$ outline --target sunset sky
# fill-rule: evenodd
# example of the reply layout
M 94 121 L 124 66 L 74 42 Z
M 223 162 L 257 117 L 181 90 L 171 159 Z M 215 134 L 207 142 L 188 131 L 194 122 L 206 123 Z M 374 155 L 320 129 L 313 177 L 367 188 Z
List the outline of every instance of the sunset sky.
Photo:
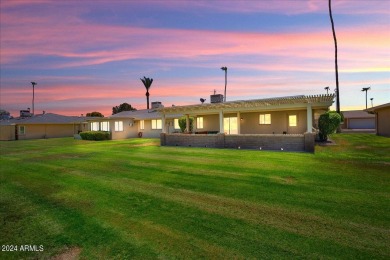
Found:
M 220 68 L 224 66 L 228 67 L 227 101 L 298 95 L 326 94 L 325 87 L 329 86 L 332 93 L 335 88 L 334 45 L 328 11 L 328 0 L 188 1 L 94 1 L 0 0 L 1 43 L 0 108 L 9 111 L 14 116 L 18 116 L 19 110 L 32 107 L 32 81 L 39 83 L 35 88 L 35 113 L 49 112 L 67 115 L 79 115 L 98 110 L 106 116 L 111 115 L 112 107 L 126 102 L 138 109 L 146 108 L 145 88 L 139 78 L 144 76 L 154 78 L 150 91 L 150 101 L 161 101 L 165 106 L 197 104 L 200 98 L 206 98 L 206 103 L 214 90 L 223 95 L 224 89 L 224 73 Z M 370 98 L 374 98 L 374 106 L 390 102 L 390 1 L 333 0 L 333 13 L 339 49 L 340 104 L 342 110 L 365 109 L 365 95 L 360 89 L 370 86 L 368 101 L 371 107 Z

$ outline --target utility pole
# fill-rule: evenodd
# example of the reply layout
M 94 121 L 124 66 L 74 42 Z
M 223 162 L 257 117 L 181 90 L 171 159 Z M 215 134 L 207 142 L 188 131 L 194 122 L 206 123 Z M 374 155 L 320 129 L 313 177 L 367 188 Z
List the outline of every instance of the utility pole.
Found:
M 367 91 L 370 90 L 370 87 L 365 87 L 367 88 L 362 88 L 361 92 L 362 91 L 365 91 L 366 93 L 366 110 L 367 108 Z
M 32 104 L 32 108 L 33 114 L 32 112 L 33 116 L 35 114 L 34 107 L 35 92 L 35 85 L 37 85 L 37 83 L 35 82 L 31 82 L 33 89 L 33 95 Z
M 226 94 L 227 80 L 227 67 L 221 67 L 221 70 L 225 71 L 225 83 L 224 98 L 224 102 L 226 102 Z
M 334 25 L 333 17 L 332 15 L 331 0 L 328 0 L 329 12 L 330 19 L 331 23 L 333 36 L 335 49 L 335 67 L 336 85 L 336 110 L 340 115 L 340 98 L 339 87 L 338 68 L 338 53 L 337 40 Z

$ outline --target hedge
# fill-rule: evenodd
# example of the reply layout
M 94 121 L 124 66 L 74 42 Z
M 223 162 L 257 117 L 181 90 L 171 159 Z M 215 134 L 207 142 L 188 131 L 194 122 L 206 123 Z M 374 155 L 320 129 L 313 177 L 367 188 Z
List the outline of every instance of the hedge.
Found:
M 110 140 L 110 132 L 104 131 L 84 131 L 86 132 L 81 132 L 80 135 L 83 140 L 92 140 L 97 141 L 106 140 Z

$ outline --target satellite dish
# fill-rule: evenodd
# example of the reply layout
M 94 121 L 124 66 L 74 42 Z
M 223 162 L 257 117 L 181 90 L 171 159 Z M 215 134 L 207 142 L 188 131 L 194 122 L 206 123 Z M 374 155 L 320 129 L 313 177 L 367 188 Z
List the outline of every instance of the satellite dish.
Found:
M 207 99 L 201 98 L 200 99 L 201 103 L 203 104 L 206 100 Z

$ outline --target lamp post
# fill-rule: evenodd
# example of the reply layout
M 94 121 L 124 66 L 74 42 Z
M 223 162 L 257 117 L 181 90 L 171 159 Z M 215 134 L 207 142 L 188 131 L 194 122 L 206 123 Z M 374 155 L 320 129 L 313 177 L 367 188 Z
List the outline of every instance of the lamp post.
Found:
M 226 102 L 226 94 L 227 80 L 227 67 L 221 67 L 221 70 L 225 71 L 225 83 L 224 98 L 224 102 Z
M 370 87 L 365 87 L 367 88 L 362 88 L 361 92 L 362 91 L 365 91 L 366 93 L 366 110 L 367 108 L 367 91 L 370 90 Z
M 328 95 L 329 88 L 330 90 L 329 86 L 328 86 L 324 88 L 327 92 Z
M 32 112 L 33 116 L 35 111 L 34 110 L 34 103 L 35 93 L 34 88 L 35 90 L 35 85 L 37 85 L 37 83 L 35 82 L 31 82 L 33 89 L 33 93 L 32 106 L 33 114 Z
M 370 98 L 372 107 L 373 107 L 373 99 L 375 98 Z

